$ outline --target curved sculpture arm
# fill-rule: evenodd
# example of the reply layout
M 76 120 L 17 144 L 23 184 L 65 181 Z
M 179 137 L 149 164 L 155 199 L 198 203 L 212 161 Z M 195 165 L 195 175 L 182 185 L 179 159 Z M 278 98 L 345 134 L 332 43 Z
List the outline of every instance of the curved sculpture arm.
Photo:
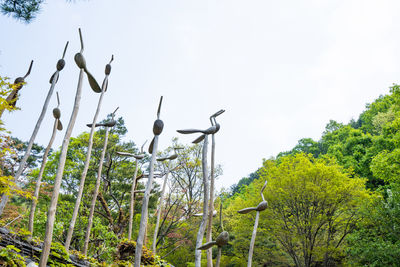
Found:
M 193 141 L 192 143 L 196 144 L 199 143 L 204 140 L 204 139 L 206 135 L 204 134 L 202 135 Z
M 193 214 L 194 217 L 202 217 L 203 215 L 203 213 L 196 213 L 198 214 Z M 217 212 L 215 209 L 213 212 L 213 216 L 214 218 L 217 214 Z
M 144 147 L 147 142 L 147 140 L 146 140 L 141 147 L 141 153 L 144 153 Z
M 165 157 L 159 158 L 156 160 L 161 162 L 163 161 L 168 160 L 173 160 L 177 158 L 178 156 L 177 154 L 173 154 L 173 155 Z
M 263 201 L 265 201 L 265 199 L 263 193 L 264 189 L 265 189 L 268 182 L 267 180 L 266 180 L 261 190 L 261 194 L 260 192 Z
M 206 243 L 198 248 L 196 249 L 199 250 L 206 250 L 210 248 L 214 245 L 217 245 L 216 241 L 213 241 Z
M 67 41 L 67 42 L 64 49 L 62 57 L 63 60 L 64 58 L 69 44 L 69 41 Z
M 212 115 L 210 117 L 210 121 L 212 125 L 215 125 L 216 123 L 215 118 L 225 112 L 226 111 L 222 109 Z
M 32 59 L 28 70 L 26 74 L 25 75 L 24 77 L 23 75 L 23 79 L 25 79 L 30 73 L 32 68 L 33 62 L 33 61 Z
M 238 211 L 238 213 L 242 214 L 246 214 L 253 211 L 256 211 L 256 207 L 249 207 L 251 208 L 246 208 Z
M 79 34 L 80 38 L 81 48 L 80 53 L 83 53 L 84 49 L 84 45 L 82 35 L 80 27 L 79 29 Z
M 178 133 L 185 134 L 199 133 L 203 133 L 205 131 L 198 129 L 187 129 L 183 130 L 177 130 Z
M 160 117 L 161 108 L 163 97 L 162 95 L 160 98 L 160 100 L 157 112 L 157 119 L 161 118 Z

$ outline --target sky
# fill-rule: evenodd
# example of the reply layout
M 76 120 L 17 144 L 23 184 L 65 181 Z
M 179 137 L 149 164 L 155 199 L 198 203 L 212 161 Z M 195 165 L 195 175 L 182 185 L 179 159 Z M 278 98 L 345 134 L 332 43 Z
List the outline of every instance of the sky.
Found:
M 37 18 L 28 24 L 0 15 L 0 75 L 13 79 L 26 73 L 30 60 L 35 60 L 32 72 L 22 90 L 17 104 L 22 110 L 2 115 L 6 128 L 15 136 L 23 140 L 29 140 L 50 86 L 48 81 L 63 51 L 66 42 L 70 41 L 66 57 L 66 65 L 56 86 L 61 98 L 62 122 L 67 125 L 73 106 L 79 71 L 72 58 L 80 49 L 78 28 L 82 29 L 87 67 L 101 84 L 104 77 L 104 68 L 113 54 L 115 58 L 99 118 L 101 119 L 119 107 L 117 115 L 124 118 L 128 131 L 125 140 L 132 140 L 139 145 L 153 137 L 152 128 L 160 95 L 164 97 L 161 116 L 165 126 L 158 145 L 161 150 L 169 146 L 173 137 L 178 137 L 182 143 L 188 144 L 198 136 L 178 135 L 176 129 L 195 128 L 205 129 L 210 126 L 209 116 L 222 108 L 227 111 L 216 119 L 222 127 L 216 135 L 216 163 L 222 165 L 224 174 L 216 182 L 218 188 L 227 188 L 261 167 L 262 161 L 294 147 L 299 139 L 309 137 L 318 140 L 330 119 L 345 123 L 357 118 L 366 105 L 381 95 L 389 93 L 389 86 L 400 81 L 400 30 L 399 1 L 341 0 L 286 0 L 282 1 L 246 0 L 195 1 L 191 0 L 149 0 L 145 1 L 127 0 L 108 0 L 74 1 L 52 0 L 46 2 Z M 81 105 L 72 136 L 76 136 L 87 129 L 85 124 L 92 121 L 99 96 L 91 90 L 86 79 L 83 86 Z M 46 146 L 50 138 L 53 121 L 51 111 L 56 105 L 55 93 L 36 141 Z M 55 147 L 60 147 L 64 135 L 64 131 L 56 137 Z

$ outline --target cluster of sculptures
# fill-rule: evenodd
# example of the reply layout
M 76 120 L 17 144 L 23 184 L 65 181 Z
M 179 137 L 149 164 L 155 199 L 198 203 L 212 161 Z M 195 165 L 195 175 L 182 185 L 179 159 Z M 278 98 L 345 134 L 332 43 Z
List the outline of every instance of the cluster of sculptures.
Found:
M 100 95 L 92 123 L 86 125 L 90 128 L 89 139 L 84 166 L 81 177 L 75 204 L 66 239 L 64 246 L 68 252 L 70 247 L 75 225 L 79 211 L 84 187 L 92 152 L 95 127 L 105 127 L 104 143 L 98 168 L 96 182 L 92 198 L 82 254 L 87 254 L 95 207 L 101 181 L 102 168 L 107 146 L 109 131 L 116 123 L 114 117 L 118 108 L 112 113 L 111 120 L 99 124 L 97 121 L 104 95 L 107 90 L 109 76 L 111 72 L 111 64 L 114 57 L 105 65 L 105 75 L 101 88 L 87 68 L 86 61 L 83 55 L 84 45 L 81 30 L 79 30 L 81 49 L 74 57 L 75 62 L 80 70 L 74 104 L 70 119 L 63 140 L 51 199 L 47 217 L 46 229 L 39 266 L 46 266 L 50 251 L 58 199 L 70 138 L 79 111 L 84 75 L 88 78 L 89 84 L 92 90 Z M 205 130 L 195 129 L 176 130 L 182 134 L 189 134 L 200 133 L 201 135 L 192 142 L 196 144 L 203 141 L 202 148 L 203 204 L 202 213 L 198 214 L 201 218 L 196 240 L 195 261 L 195 266 L 201 267 L 201 250 L 207 250 L 207 266 L 212 266 L 212 248 L 215 244 L 218 248 L 218 254 L 215 266 L 220 266 L 221 250 L 229 241 L 229 233 L 224 230 L 222 218 L 222 202 L 220 209 L 220 227 L 222 231 L 213 242 L 212 237 L 212 221 L 217 212 L 214 210 L 215 170 L 215 134 L 220 130 L 220 126 L 215 119 L 226 111 L 221 110 L 210 116 L 211 126 Z M 135 194 L 143 193 L 141 217 L 136 245 L 134 266 L 139 267 L 147 230 L 148 210 L 149 201 L 155 175 L 155 162 L 168 162 L 178 159 L 180 147 L 174 147 L 174 154 L 165 157 L 157 158 L 159 138 L 164 128 L 164 124 L 160 117 L 163 97 L 161 96 L 158 107 L 156 120 L 153 125 L 153 132 L 154 136 L 147 151 L 151 154 L 148 178 L 145 190 L 141 191 L 136 190 L 138 177 L 139 161 L 144 158 L 143 143 L 140 154 L 133 154 L 121 151 L 117 152 L 119 156 L 135 158 L 135 171 L 132 180 L 129 215 L 128 241 L 132 239 L 133 218 L 134 212 Z M 51 76 L 50 81 L 51 85 L 40 115 L 28 144 L 27 148 L 14 178 L 18 180 L 23 171 L 31 149 L 42 122 L 60 74 L 65 65 L 64 59 L 68 46 L 67 42 L 62 57 L 57 63 L 55 72 Z M 60 120 L 61 116 L 59 95 L 57 91 L 57 107 L 53 109 L 54 124 L 51 137 L 44 153 L 35 189 L 29 217 L 28 229 L 32 234 L 36 206 L 39 195 L 40 186 L 48 155 L 57 132 L 62 130 L 63 126 Z M 152 250 L 156 254 L 158 232 L 163 206 L 163 200 L 169 173 L 181 166 L 179 162 L 174 168 L 167 164 L 157 211 L 157 219 L 153 237 Z M 261 191 L 262 202 L 256 208 L 247 208 L 237 212 L 244 214 L 253 211 L 257 211 L 249 253 L 248 266 L 251 266 L 251 262 L 260 212 L 267 208 L 267 203 L 264 198 L 263 193 L 267 183 L 265 183 Z M 6 101 L 15 104 L 19 90 L 23 87 L 25 79 L 30 73 L 32 66 L 33 60 L 25 76 L 17 78 L 14 83 L 18 85 L 12 91 Z M 211 161 L 210 176 L 208 172 L 208 138 L 211 134 Z M 3 194 L 0 205 L 0 215 L 1 215 L 9 197 Z M 206 235 L 206 243 L 203 244 L 204 235 Z M 4 110 L 0 110 L 0 118 L 1 116 Z

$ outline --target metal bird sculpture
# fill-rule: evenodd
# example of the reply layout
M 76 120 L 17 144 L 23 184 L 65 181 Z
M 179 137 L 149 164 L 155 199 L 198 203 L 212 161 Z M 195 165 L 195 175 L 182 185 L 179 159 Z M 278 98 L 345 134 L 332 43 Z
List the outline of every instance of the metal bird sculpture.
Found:
M 196 144 L 204 140 L 203 149 L 203 176 L 206 178 L 203 178 L 204 194 L 206 194 L 208 184 L 207 180 L 209 176 L 204 174 L 206 167 L 207 155 L 208 135 L 212 135 L 211 167 L 210 188 L 210 193 L 207 192 L 207 196 L 204 197 L 204 205 L 209 205 L 209 207 L 203 211 L 203 221 L 201 222 L 196 243 L 197 244 L 201 244 L 203 237 L 203 232 L 202 228 L 205 227 L 206 222 L 206 218 L 208 215 L 208 221 L 206 237 L 207 241 L 209 241 L 212 239 L 211 235 L 212 233 L 211 228 L 213 215 L 210 213 L 213 208 L 214 190 L 214 167 L 215 141 L 214 134 L 218 132 L 221 126 L 216 122 L 216 117 L 220 115 L 226 111 L 222 109 L 210 116 L 211 127 L 204 130 L 194 129 L 178 130 L 176 131 L 182 134 L 202 133 L 203 134 L 192 142 Z M 201 263 L 201 254 L 196 250 L 195 261 L 195 266 L 199 267 Z M 207 265 L 212 265 L 212 260 L 211 249 L 207 253 Z
M 220 226 L 222 231 L 218 236 L 215 241 L 212 241 L 208 242 L 201 246 L 196 249 L 199 250 L 205 250 L 209 249 L 213 246 L 215 245 L 218 246 L 218 255 L 216 261 L 216 267 L 219 267 L 220 265 L 221 253 L 222 247 L 226 245 L 229 241 L 229 234 L 228 232 L 224 230 L 222 218 L 222 203 L 221 201 L 220 210 Z
M 152 187 L 153 180 L 154 176 L 154 166 L 156 158 L 158 144 L 158 140 L 159 136 L 162 132 L 164 124 L 162 120 L 160 120 L 160 114 L 162 102 L 163 97 L 161 96 L 157 112 L 157 118 L 154 123 L 153 128 L 154 137 L 151 143 L 148 151 L 152 154 L 151 157 L 149 169 L 149 178 L 147 182 L 146 191 L 143 197 L 142 204 L 141 218 L 135 251 L 135 256 L 134 267 L 140 267 L 142 252 L 147 224 L 148 214 L 148 209 L 150 194 Z
M 71 220 L 69 226 L 65 243 L 66 250 L 68 250 L 71 242 L 73 233 L 79 210 L 86 178 L 90 162 L 91 155 L 92 151 L 93 142 L 95 127 L 97 126 L 112 127 L 116 124 L 113 121 L 102 124 L 96 124 L 97 120 L 101 107 L 102 102 L 106 88 L 108 84 L 108 78 L 110 74 L 111 70 L 111 63 L 114 58 L 112 55 L 111 59 L 105 68 L 105 77 L 103 83 L 94 117 L 91 125 L 95 125 L 96 126 L 91 128 L 89 138 L 88 147 L 86 153 L 86 157 L 83 170 L 82 169 L 81 177 L 76 200 Z M 78 66 L 81 70 L 80 81 L 82 81 L 83 77 L 83 72 L 88 73 L 86 68 L 86 64 L 82 54 L 83 50 L 83 43 L 82 45 L 81 51 L 75 55 L 75 60 Z M 96 92 L 98 92 L 96 86 L 97 82 L 89 76 L 89 82 L 92 81 L 90 84 L 92 89 Z
M 23 77 L 19 77 L 15 79 L 13 86 L 13 90 L 12 91 L 6 99 L 6 102 L 15 107 L 17 101 L 18 91 L 23 87 L 25 83 L 25 79 L 30 73 L 32 68 L 33 62 L 33 60 L 32 60 L 29 67 L 27 72 Z
M 211 116 L 210 119 L 212 126 L 204 130 L 196 129 L 177 130 L 177 132 L 181 133 L 182 134 L 203 133 L 203 135 L 202 135 L 193 141 L 193 143 L 198 143 L 202 141 L 205 137 L 207 135 L 214 134 L 218 132 L 220 128 L 220 126 L 216 121 L 216 117 L 220 115 L 226 111 L 224 110 L 220 110 Z
M 252 263 L 252 257 L 254 249 L 255 240 L 256 236 L 260 212 L 264 210 L 268 207 L 268 204 L 264 197 L 263 192 L 266 187 L 267 183 L 267 181 L 266 180 L 260 192 L 262 200 L 256 207 L 254 207 L 246 208 L 238 211 L 238 213 L 242 214 L 246 214 L 252 211 L 256 211 L 256 215 L 252 236 L 249 251 L 248 262 L 247 267 L 251 267 Z
M 71 136 L 75 123 L 79 110 L 80 103 L 82 91 L 83 68 L 81 69 L 79 75 L 77 89 L 76 91 L 74 104 L 69 123 L 68 124 L 62 144 L 59 159 L 57 171 L 54 181 L 54 184 L 52 196 L 49 207 L 46 226 L 46 230 L 43 242 L 43 246 L 41 255 L 39 263 L 39 267 L 43 267 L 47 266 L 47 262 L 50 252 L 56 212 L 59 193 L 67 155 L 68 148 Z M 79 33 L 81 45 L 80 53 L 84 52 L 83 51 L 83 40 L 80 28 Z M 52 82 L 57 81 L 54 77 Z
M 155 136 L 152 140 L 149 146 L 148 152 L 151 154 L 153 153 L 153 149 L 155 140 L 155 137 L 160 135 L 162 132 L 164 125 L 163 121 L 159 119 L 160 115 L 161 108 L 163 96 L 162 98 L 161 96 L 157 113 L 157 118 L 153 125 L 153 133 Z
M 82 53 L 84 48 L 83 45 L 80 52 L 75 54 L 74 58 L 75 62 L 79 68 L 83 70 L 86 74 L 88 78 L 89 84 L 93 91 L 97 93 L 101 93 L 102 91 L 101 87 L 99 85 L 93 76 L 88 70 L 86 65 L 86 61 Z M 111 68 L 109 68 L 109 73 L 111 70 Z M 113 60 L 112 58 L 111 62 Z

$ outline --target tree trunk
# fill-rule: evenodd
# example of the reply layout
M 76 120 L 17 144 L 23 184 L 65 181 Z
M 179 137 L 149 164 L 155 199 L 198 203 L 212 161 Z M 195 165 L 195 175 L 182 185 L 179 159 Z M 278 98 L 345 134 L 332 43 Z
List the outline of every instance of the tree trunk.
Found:
M 51 148 L 56 135 L 57 129 L 57 125 L 59 121 L 57 118 L 54 123 L 52 135 L 44 153 L 40 170 L 36 184 L 33 198 L 32 200 L 30 213 L 29 218 L 28 227 L 28 231 L 31 232 L 31 238 L 33 234 L 33 229 L 35 212 L 39 196 L 39 194 L 41 183 L 42 178 L 47 161 L 48 154 Z
M 96 203 L 97 197 L 99 190 L 101 180 L 101 176 L 103 164 L 104 159 L 107 148 L 108 139 L 109 133 L 109 127 L 106 127 L 105 137 L 104 144 L 100 159 L 99 164 L 97 175 L 97 178 L 94 191 L 93 196 L 91 203 L 89 216 L 88 219 L 88 223 L 85 235 L 85 239 L 82 253 L 83 253 L 86 257 L 88 248 L 90 236 L 91 229 L 93 221 L 93 217 Z
M 201 252 L 203 251 L 196 249 L 202 245 L 202 243 L 203 239 L 207 221 L 208 213 L 208 200 L 209 196 L 208 187 L 208 180 L 207 157 L 208 137 L 206 134 L 203 145 L 202 158 L 203 180 L 204 199 L 203 206 L 203 215 L 198 232 L 196 241 L 195 256 L 195 266 L 197 267 L 201 267 Z
M 93 138 L 95 130 L 95 126 L 100 109 L 104 93 L 104 88 L 102 88 L 102 90 L 98 103 L 96 111 L 94 116 L 90 133 L 87 153 L 83 171 L 82 171 L 80 183 L 78 191 L 77 197 L 74 208 L 73 213 L 67 234 L 66 240 L 65 243 L 65 248 L 68 252 L 70 250 L 69 249 L 75 225 L 79 210 L 83 192 L 86 177 L 89 166 L 91 155 L 93 143 Z
M 151 190 L 154 177 L 154 167 L 157 151 L 158 144 L 158 140 L 159 136 L 155 135 L 154 139 L 153 148 L 150 164 L 149 176 L 145 192 L 143 198 L 142 203 L 142 207 L 141 218 L 138 236 L 136 245 L 135 254 L 135 262 L 134 267 L 140 267 L 142 252 L 143 247 L 148 216 L 148 207 L 150 195 Z
M 25 167 L 26 162 L 30 155 L 31 149 L 45 115 L 52 95 L 59 75 L 59 71 L 56 71 L 51 86 L 49 90 L 46 98 L 41 112 L 30 139 L 24 155 L 19 165 L 16 175 L 14 176 L 14 180 L 17 181 L 21 175 Z M 3 194 L 1 199 L 0 206 L 0 216 L 1 216 L 8 201 L 9 197 L 8 195 L 4 194 Z
M 136 185 L 137 181 L 136 181 L 138 170 L 138 161 L 136 158 L 135 163 L 136 163 L 134 175 L 132 184 L 131 193 L 130 205 L 129 218 L 129 225 L 128 234 L 128 238 L 129 242 L 131 240 L 133 223 L 134 208 L 135 198 L 135 193 Z
M 152 250 L 155 255 L 156 253 L 157 238 L 159 226 L 162 212 L 163 206 L 163 202 L 166 186 L 170 170 L 169 171 L 169 166 L 163 182 L 163 185 L 161 193 L 159 207 L 158 206 L 157 220 L 154 232 L 153 239 L 153 245 Z
M 213 133 L 212 135 L 211 156 L 211 165 L 210 186 L 210 197 L 209 204 L 208 217 L 208 221 L 206 237 L 206 242 L 211 242 L 212 240 L 212 225 L 214 206 L 214 174 L 215 154 L 215 137 Z M 212 267 L 213 266 L 212 255 L 212 248 L 211 248 L 207 250 L 207 265 L 208 267 Z
M 65 165 L 68 147 L 69 145 L 70 137 L 72 133 L 78 112 L 81 98 L 82 80 L 83 80 L 84 70 L 81 68 L 80 72 L 78 85 L 75 99 L 74 106 L 68 126 L 63 141 L 60 156 L 58 167 L 55 179 L 54 187 L 49 209 L 47 219 L 46 228 L 43 246 L 42 252 L 39 264 L 40 267 L 46 267 L 48 258 L 49 256 L 52 239 L 55 217 L 60 186 Z

